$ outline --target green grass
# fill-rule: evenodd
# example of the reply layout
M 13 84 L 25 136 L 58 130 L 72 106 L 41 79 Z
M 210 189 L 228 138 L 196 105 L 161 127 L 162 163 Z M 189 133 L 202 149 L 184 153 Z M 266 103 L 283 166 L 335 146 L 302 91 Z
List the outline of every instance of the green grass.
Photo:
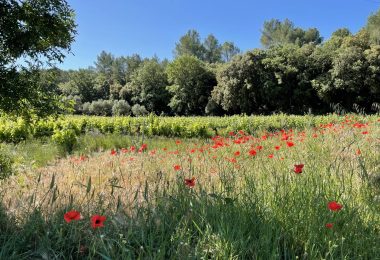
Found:
M 380 259 L 380 182 L 379 169 L 380 161 L 379 146 L 380 126 L 378 120 L 354 129 L 352 121 L 316 129 L 308 128 L 304 131 L 285 132 L 293 139 L 294 147 L 288 147 L 280 131 L 272 136 L 268 133 L 260 132 L 253 136 L 238 135 L 232 138 L 208 139 L 179 139 L 181 143 L 172 138 L 148 138 L 140 136 L 104 135 L 89 134 L 81 136 L 74 148 L 73 155 L 88 154 L 88 158 L 83 161 L 74 161 L 70 158 L 63 159 L 51 165 L 27 174 L 19 174 L 1 182 L 0 191 L 3 206 L 0 210 L 0 259 L 246 259 Z M 140 147 L 142 143 L 148 144 L 148 151 L 141 153 L 119 153 L 113 157 L 109 149 L 133 146 Z M 90 217 L 95 214 L 105 215 L 107 219 L 103 228 L 91 229 Z M 73 209 L 80 211 L 84 219 L 67 223 L 63 219 L 64 213 Z M 342 210 L 334 212 L 326 206 L 333 200 L 343 205 Z M 184 178 L 197 177 L 194 189 L 184 185 Z M 293 172 L 294 164 L 305 164 L 302 174 Z M 38 153 L 38 144 L 22 150 Z M 258 152 L 255 156 L 249 156 L 249 151 L 253 148 Z M 174 171 L 173 165 L 181 165 L 181 171 Z M 326 228 L 326 223 L 333 223 L 332 229 Z M 54 155 L 59 150 L 49 148 Z M 278 145 L 282 147 L 278 150 L 274 149 Z

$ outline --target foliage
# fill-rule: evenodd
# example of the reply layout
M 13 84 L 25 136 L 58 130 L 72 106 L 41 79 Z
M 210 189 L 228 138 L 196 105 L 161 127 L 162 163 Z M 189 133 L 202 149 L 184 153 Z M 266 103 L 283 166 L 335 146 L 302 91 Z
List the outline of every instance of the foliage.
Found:
M 132 106 L 132 112 L 134 116 L 143 116 L 148 114 L 149 113 L 145 107 L 145 106 L 138 104 L 136 104 Z
M 180 56 L 171 63 L 169 64 L 167 69 L 168 79 L 171 85 L 167 88 L 172 96 L 169 105 L 176 114 L 193 115 L 202 115 L 207 104 L 209 96 L 213 87 L 216 83 L 214 76 L 211 71 L 207 69 L 203 62 L 193 56 Z
M 41 1 L 30 0 L 26 1 L 5 0 L 0 3 L 0 82 L 0 110 L 7 113 L 21 114 L 27 117 L 33 114 L 44 116 L 48 114 L 57 113 L 61 111 L 59 99 L 50 84 L 46 84 L 40 80 L 39 66 L 45 61 L 48 65 L 56 61 L 61 62 L 74 39 L 75 29 L 73 11 L 65 1 L 55 1 L 51 0 Z
M 115 101 L 113 106 L 112 109 L 112 115 L 117 116 L 126 116 L 131 114 L 131 107 L 128 103 L 127 101 L 123 100 L 117 100 L 119 101 Z
M 305 30 L 295 27 L 293 23 L 290 20 L 286 19 L 283 22 L 277 19 L 271 19 L 271 20 L 264 22 L 262 33 L 261 42 L 264 47 L 268 47 L 290 43 L 295 44 L 301 46 L 309 43 L 318 44 L 322 42 L 322 38 L 316 28 L 312 28 Z
M 137 69 L 135 71 L 131 77 L 131 81 L 128 85 L 128 90 L 130 95 L 132 96 L 131 101 L 136 104 L 141 104 L 146 107 L 147 110 L 151 112 L 155 112 L 159 114 L 162 112 L 167 112 L 168 110 L 167 102 L 170 98 L 169 94 L 166 88 L 168 84 L 164 66 L 157 61 L 159 60 L 153 59 L 152 60 L 146 61 Z

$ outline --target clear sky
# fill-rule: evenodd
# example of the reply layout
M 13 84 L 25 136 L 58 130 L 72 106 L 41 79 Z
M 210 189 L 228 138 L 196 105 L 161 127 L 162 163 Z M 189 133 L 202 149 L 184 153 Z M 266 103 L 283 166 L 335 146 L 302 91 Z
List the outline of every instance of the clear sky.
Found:
M 75 10 L 78 35 L 72 46 L 72 52 L 59 67 L 63 69 L 71 69 L 84 68 L 94 64 L 97 56 L 102 50 L 110 52 L 116 56 L 127 55 L 137 53 L 144 57 L 150 57 L 156 55 L 160 58 L 172 59 L 175 43 L 190 29 L 196 29 L 204 39 L 209 33 L 214 34 L 220 42 L 233 41 L 242 51 L 260 47 L 261 29 L 264 21 L 274 18 L 282 19 L 289 18 L 296 26 L 304 28 L 317 27 L 324 38 L 328 38 L 337 28 L 346 27 L 355 33 L 365 25 L 368 16 L 380 8 L 380 0 L 217 0 L 84 0 L 68 0 L 69 5 Z

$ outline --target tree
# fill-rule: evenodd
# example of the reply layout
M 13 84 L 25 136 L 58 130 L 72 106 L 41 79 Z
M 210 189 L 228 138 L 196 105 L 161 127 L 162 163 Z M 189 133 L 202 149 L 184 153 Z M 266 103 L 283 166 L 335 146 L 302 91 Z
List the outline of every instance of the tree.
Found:
M 301 46 L 304 44 L 311 43 L 318 44 L 322 42 L 322 38 L 319 32 L 316 28 L 311 28 L 306 31 L 300 28 L 294 26 L 294 25 L 290 20 L 286 19 L 282 22 L 277 19 L 273 19 L 264 22 L 263 30 L 262 31 L 261 42 L 264 47 L 268 47 L 290 43 L 295 44 Z
M 222 59 L 224 62 L 228 62 L 236 55 L 240 53 L 240 49 L 232 42 L 225 42 L 221 47 L 221 51 Z
M 94 71 L 87 69 L 79 69 L 79 70 L 75 72 L 72 76 L 71 83 L 77 91 L 77 92 L 80 97 L 82 102 L 90 102 L 99 98 L 99 94 L 97 90 L 96 89 L 96 75 Z
M 371 42 L 375 44 L 380 44 L 380 8 L 378 11 L 370 16 L 369 17 L 367 23 L 366 28 L 370 36 Z
M 97 72 L 104 75 L 108 78 L 110 79 L 111 78 L 113 65 L 115 59 L 113 55 L 104 51 L 103 51 L 97 56 L 97 60 L 95 63 L 95 67 Z
M 189 30 L 185 35 L 181 37 L 179 41 L 176 45 L 174 52 L 175 57 L 186 55 L 194 56 L 202 60 L 204 56 L 205 51 L 204 47 L 201 42 L 199 33 L 195 30 Z
M 131 77 L 131 81 L 128 85 L 128 87 L 132 96 L 132 102 L 141 104 L 145 106 L 148 111 L 157 113 L 164 112 L 168 110 L 168 106 L 169 94 L 165 87 L 168 85 L 166 72 L 162 64 L 159 63 L 157 59 L 153 59 L 144 62 L 135 72 Z
M 39 65 L 45 64 L 49 66 L 56 62 L 62 62 L 74 39 L 76 25 L 74 21 L 73 11 L 66 1 L 44 0 L 45 1 L 31 0 L 20 1 L 12 0 L 1 0 L 0 6 L 0 111 L 18 114 L 28 115 L 32 112 L 40 116 L 44 116 L 58 111 L 60 107 L 59 99 L 55 91 L 49 86 L 40 83 Z
M 216 84 L 216 80 L 214 75 L 211 71 L 207 69 L 203 62 L 193 56 L 184 55 L 177 58 L 167 66 L 167 72 L 170 85 L 168 89 L 172 96 L 169 105 L 176 114 L 191 115 L 202 115 L 204 112 L 212 89 Z
M 210 34 L 204 41 L 203 45 L 204 49 L 204 56 L 203 60 L 207 62 L 212 63 L 221 62 L 222 59 L 221 54 L 221 47 L 218 41 L 215 37 L 214 35 Z

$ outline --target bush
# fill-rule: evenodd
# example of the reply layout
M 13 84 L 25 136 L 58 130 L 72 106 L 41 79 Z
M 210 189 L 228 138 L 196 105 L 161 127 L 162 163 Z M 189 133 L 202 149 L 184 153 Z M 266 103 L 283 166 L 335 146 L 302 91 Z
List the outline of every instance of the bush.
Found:
M 90 113 L 94 115 L 108 116 L 112 115 L 112 113 L 113 101 L 109 100 L 104 100 L 100 99 L 100 100 L 92 102 L 89 109 L 90 109 Z
M 128 103 L 127 101 L 123 100 L 117 100 L 119 101 L 115 101 L 113 106 L 112 109 L 112 114 L 115 116 L 130 115 L 131 113 L 131 107 Z
M 146 110 L 145 106 L 142 106 L 138 104 L 135 104 L 132 108 L 132 112 L 134 116 L 143 116 L 148 114 L 150 113 Z
M 85 102 L 82 106 L 82 113 L 88 115 L 92 114 L 90 113 L 90 109 L 91 103 L 89 102 Z
M 4 179 L 12 175 L 13 171 L 13 162 L 14 164 L 13 158 L 0 147 L 0 179 Z

